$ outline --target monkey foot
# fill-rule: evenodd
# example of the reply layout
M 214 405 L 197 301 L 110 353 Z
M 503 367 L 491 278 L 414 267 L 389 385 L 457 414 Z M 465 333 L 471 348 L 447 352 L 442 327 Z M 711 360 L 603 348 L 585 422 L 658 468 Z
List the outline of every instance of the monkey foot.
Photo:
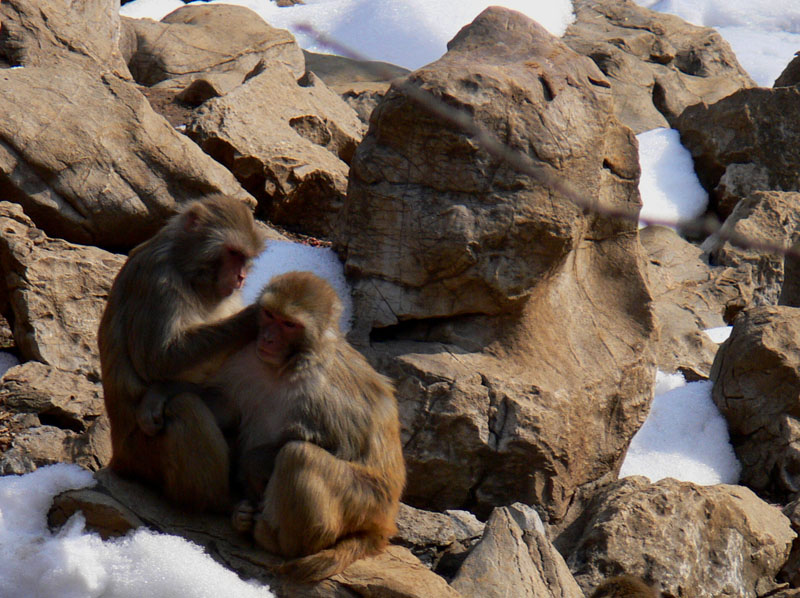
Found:
M 254 526 L 255 512 L 255 507 L 249 500 L 244 500 L 239 502 L 234 509 L 232 517 L 232 525 L 239 533 L 246 533 L 252 531 Z

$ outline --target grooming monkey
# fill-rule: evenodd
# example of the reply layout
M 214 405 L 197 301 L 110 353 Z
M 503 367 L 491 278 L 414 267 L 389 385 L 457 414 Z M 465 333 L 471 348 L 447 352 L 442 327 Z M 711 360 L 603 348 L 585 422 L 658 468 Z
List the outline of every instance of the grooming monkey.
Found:
M 261 251 L 263 242 L 249 209 L 241 202 L 218 194 L 205 200 L 189 203 L 152 238 L 133 249 L 114 281 L 98 332 L 104 399 L 110 421 L 113 454 L 110 467 L 122 475 L 134 477 L 160 488 L 170 500 L 198 510 L 229 508 L 229 448 L 211 410 L 197 394 L 185 391 L 173 396 L 157 392 L 161 381 L 202 382 L 215 371 L 228 355 L 254 339 L 258 310 L 254 305 L 242 310 L 239 295 L 251 259 Z
M 272 278 L 257 302 L 259 323 L 258 339 L 231 357 L 219 372 L 214 381 L 241 415 L 238 440 L 238 473 L 248 499 L 239 505 L 232 520 L 238 531 L 253 533 L 255 541 L 267 550 L 291 559 L 278 570 L 300 581 L 316 581 L 339 572 L 356 559 L 379 552 L 396 531 L 395 519 L 405 478 L 396 402 L 392 385 L 346 342 L 338 328 L 342 305 L 330 284 L 308 272 L 292 272 Z

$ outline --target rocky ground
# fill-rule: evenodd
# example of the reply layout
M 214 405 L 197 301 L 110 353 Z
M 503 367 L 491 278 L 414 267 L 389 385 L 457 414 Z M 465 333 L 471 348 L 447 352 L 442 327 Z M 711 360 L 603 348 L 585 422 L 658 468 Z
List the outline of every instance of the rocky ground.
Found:
M 490 8 L 456 36 L 443 58 L 410 74 L 396 67 L 304 54 L 287 32 L 272 28 L 244 7 L 188 5 L 159 22 L 120 18 L 112 1 L 6 0 L 0 4 L 0 315 L 0 341 L 24 361 L 0 379 L 0 472 L 26 473 L 43 464 L 68 461 L 97 471 L 98 488 L 62 494 L 50 515 L 54 526 L 81 508 L 92 526 L 110 536 L 141 525 L 190 537 L 225 565 L 288 596 L 582 596 L 606 577 L 623 572 L 641 576 L 668 597 L 789 596 L 800 592 L 796 531 L 800 526 L 800 294 L 797 258 L 712 237 L 701 247 L 666 228 L 637 229 L 639 165 L 634 133 L 665 125 L 678 129 L 726 232 L 790 247 L 800 230 L 800 69 L 793 63 L 773 88 L 756 88 L 719 34 L 620 0 L 575 0 L 577 20 L 560 40 L 517 12 Z M 278 239 L 285 233 L 329 241 L 344 262 L 357 309 L 351 341 L 397 383 L 409 479 L 393 548 L 315 587 L 293 588 L 267 572 L 272 559 L 233 534 L 225 520 L 181 514 L 151 493 L 104 470 L 110 450 L 94 336 L 108 289 L 128 250 L 147 237 L 183 202 L 216 191 L 242 198 Z M 656 369 L 714 381 L 714 400 L 726 418 L 742 468 L 742 486 L 701 486 L 672 480 L 616 479 L 630 439 L 647 417 Z M 465 113 L 536 168 L 522 173 L 409 94 L 409 82 Z M 733 323 L 733 334 L 719 350 L 702 330 Z

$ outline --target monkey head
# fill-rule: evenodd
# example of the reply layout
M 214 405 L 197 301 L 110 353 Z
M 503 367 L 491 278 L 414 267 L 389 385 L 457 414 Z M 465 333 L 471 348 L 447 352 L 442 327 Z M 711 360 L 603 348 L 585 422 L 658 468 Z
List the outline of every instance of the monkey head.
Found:
M 170 223 L 174 237 L 173 256 L 178 270 L 199 296 L 208 301 L 219 302 L 241 288 L 252 260 L 263 250 L 264 238 L 256 227 L 250 210 L 243 202 L 223 195 L 214 195 L 204 200 L 190 202 Z
M 268 365 L 276 367 L 289 366 L 303 356 L 323 354 L 322 346 L 339 338 L 339 320 L 342 310 L 342 305 L 335 291 L 328 282 L 310 272 L 290 272 L 273 278 L 263 290 L 259 299 L 259 332 L 257 344 L 257 352 L 260 359 Z

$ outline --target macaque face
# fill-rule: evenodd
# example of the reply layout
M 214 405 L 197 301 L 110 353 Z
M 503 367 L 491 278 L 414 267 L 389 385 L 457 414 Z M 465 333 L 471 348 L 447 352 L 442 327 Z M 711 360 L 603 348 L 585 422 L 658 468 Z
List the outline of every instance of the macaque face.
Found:
M 305 330 L 304 324 L 262 308 L 259 314 L 259 333 L 257 341 L 257 352 L 260 359 L 269 365 L 278 366 L 285 364 L 287 360 L 301 345 Z
M 233 292 L 242 288 L 248 271 L 248 259 L 241 251 L 231 248 L 224 248 L 217 279 L 217 290 L 222 298 L 230 296 Z

